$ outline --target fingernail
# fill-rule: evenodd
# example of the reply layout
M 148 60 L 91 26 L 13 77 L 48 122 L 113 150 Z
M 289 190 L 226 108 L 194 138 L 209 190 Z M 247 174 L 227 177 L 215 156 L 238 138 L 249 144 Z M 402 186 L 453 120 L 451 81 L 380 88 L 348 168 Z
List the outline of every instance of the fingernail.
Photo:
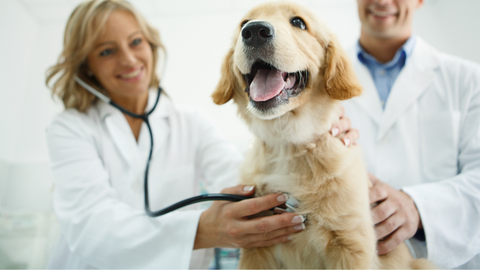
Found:
M 332 129 L 332 134 L 334 138 L 338 133 L 339 131 L 339 129 L 335 127 L 335 128 Z
M 303 223 L 296 225 L 294 227 L 295 230 L 304 230 L 305 228 L 305 224 Z
M 350 143 L 350 139 L 349 138 L 345 138 L 344 141 L 345 145 L 348 147 Z
M 288 198 L 287 194 L 283 194 L 279 196 L 278 195 L 277 200 L 279 202 L 286 202 Z
M 244 186 L 243 189 L 244 192 L 247 193 L 253 190 L 254 188 L 254 186 Z
M 299 215 L 295 216 L 292 220 L 292 223 L 303 223 L 305 221 L 305 217 L 301 215 Z
M 289 235 L 287 238 L 289 240 L 291 240 L 295 237 L 293 235 Z

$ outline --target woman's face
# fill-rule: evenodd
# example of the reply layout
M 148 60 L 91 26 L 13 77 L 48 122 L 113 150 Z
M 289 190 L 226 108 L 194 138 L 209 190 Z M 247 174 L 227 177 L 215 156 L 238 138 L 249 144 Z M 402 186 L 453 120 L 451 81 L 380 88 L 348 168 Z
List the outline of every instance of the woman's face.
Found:
M 137 21 L 133 15 L 127 11 L 113 11 L 107 20 L 103 34 L 99 36 L 87 58 L 89 70 L 108 92 L 113 100 L 138 97 L 147 95 L 151 79 L 153 58 L 151 46 L 145 38 Z

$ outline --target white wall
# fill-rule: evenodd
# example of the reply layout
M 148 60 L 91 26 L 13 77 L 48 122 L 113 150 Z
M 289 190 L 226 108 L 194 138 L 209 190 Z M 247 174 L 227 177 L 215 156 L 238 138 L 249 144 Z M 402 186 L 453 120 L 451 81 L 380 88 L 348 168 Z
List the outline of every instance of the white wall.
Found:
M 476 0 L 460 0 L 456 1 L 448 0 L 426 0 L 425 6 L 416 13 L 414 24 L 414 31 L 420 36 L 439 50 L 471 60 L 480 63 L 480 33 L 479 29 L 480 25 L 480 18 L 479 14 L 480 8 L 480 1 Z
M 62 105 L 52 99 L 44 83 L 46 69 L 54 64 L 61 50 L 64 26 L 69 15 L 80 0 L 0 0 L 0 77 L 2 84 L 0 88 L 0 196 L 0 230 L 2 225 L 2 213 L 34 213 L 51 211 L 51 174 L 48 163 L 48 155 L 45 142 L 45 129 L 53 115 L 62 110 Z M 262 1 L 246 0 L 131 0 L 134 4 L 160 32 L 167 49 L 168 59 L 163 86 L 176 103 L 200 107 L 221 127 L 230 140 L 243 151 L 249 143 L 252 137 L 245 126 L 236 115 L 235 106 L 230 103 L 223 106 L 215 106 L 209 97 L 219 79 L 221 62 L 232 41 L 232 33 L 240 19 L 250 8 Z M 480 62 L 480 33 L 477 29 L 480 24 L 480 0 L 453 1 L 449 0 L 426 0 L 424 7 L 417 12 L 414 24 L 414 31 L 440 50 Z M 342 44 L 347 47 L 357 39 L 359 31 L 355 0 L 304 0 L 299 2 L 312 8 L 338 35 Z

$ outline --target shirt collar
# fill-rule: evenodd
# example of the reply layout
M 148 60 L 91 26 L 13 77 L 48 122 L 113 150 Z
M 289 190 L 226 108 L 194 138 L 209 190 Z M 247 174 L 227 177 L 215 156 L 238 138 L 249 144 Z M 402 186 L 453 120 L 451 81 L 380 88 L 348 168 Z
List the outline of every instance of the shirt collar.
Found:
M 409 39 L 403 44 L 401 48 L 398 49 L 393 59 L 386 63 L 381 63 L 374 57 L 365 51 L 361 46 L 359 40 L 356 44 L 357 57 L 361 63 L 365 65 L 369 64 L 373 64 L 377 66 L 381 66 L 387 68 L 395 66 L 398 62 L 402 60 L 403 56 L 404 56 L 405 63 L 411 55 L 415 46 L 416 41 L 417 37 L 415 35 L 411 35 Z

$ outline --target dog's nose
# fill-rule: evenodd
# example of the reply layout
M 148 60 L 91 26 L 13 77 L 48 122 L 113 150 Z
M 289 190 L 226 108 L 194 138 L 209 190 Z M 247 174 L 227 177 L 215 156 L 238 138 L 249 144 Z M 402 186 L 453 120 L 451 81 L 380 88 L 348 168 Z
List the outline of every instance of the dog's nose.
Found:
M 259 21 L 257 22 L 253 22 L 249 23 L 244 27 L 242 31 L 242 35 L 243 41 L 246 45 L 254 47 L 259 47 L 263 45 L 268 41 L 272 40 L 274 36 L 274 29 L 272 25 L 266 22 Z

